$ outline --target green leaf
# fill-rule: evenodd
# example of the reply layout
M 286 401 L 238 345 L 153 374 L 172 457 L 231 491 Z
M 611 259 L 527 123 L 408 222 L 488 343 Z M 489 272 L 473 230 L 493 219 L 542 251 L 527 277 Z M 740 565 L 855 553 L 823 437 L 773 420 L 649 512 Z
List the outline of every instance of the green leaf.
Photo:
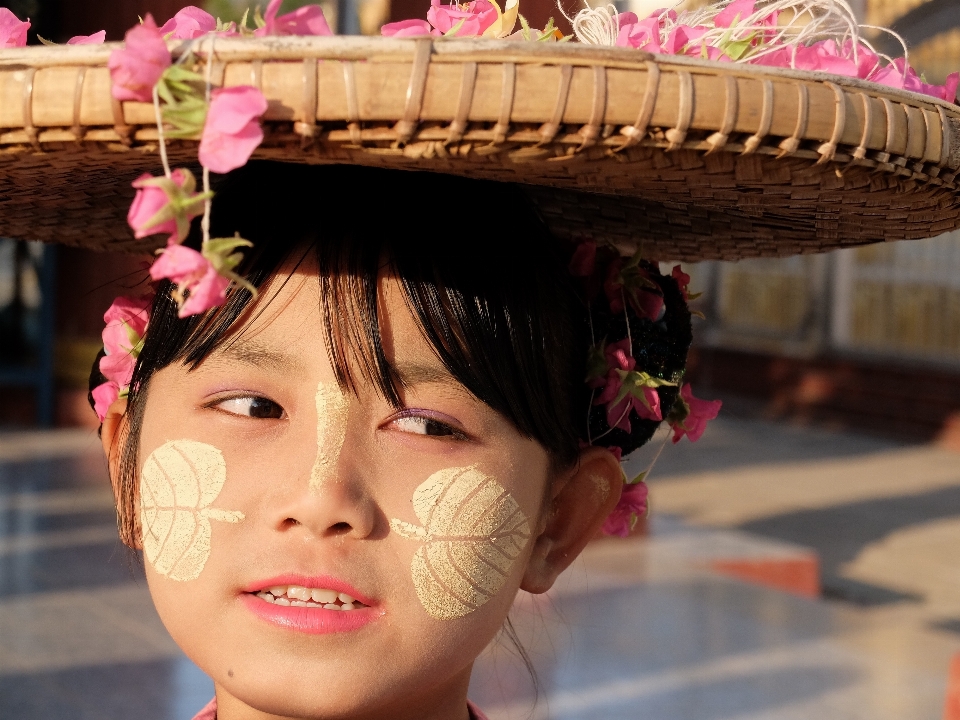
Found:
M 257 28 L 262 28 L 266 26 L 266 22 L 261 13 L 260 6 L 256 5 L 254 11 L 254 22 Z
M 518 14 L 519 19 L 521 24 L 521 28 L 522 36 L 526 41 L 530 41 L 531 37 L 530 33 L 531 29 L 529 24 L 525 17 L 521 14 Z
M 43 45 L 50 46 L 56 46 L 59 44 L 52 41 L 46 39 L 38 34 L 37 33 L 37 38 Z
M 632 485 L 637 484 L 644 482 L 647 476 L 649 471 L 644 471 L 635 476 L 632 480 L 628 480 L 627 483 Z
M 605 352 L 605 342 L 599 344 L 589 349 L 586 366 L 587 370 L 586 381 L 589 382 L 604 377 L 607 373 L 609 369 L 606 359 Z
M 444 37 L 448 37 L 455 36 L 457 33 L 463 26 L 465 19 L 462 19 L 443 34 Z
M 247 29 L 249 15 L 250 11 L 249 7 L 247 7 L 244 12 L 238 25 L 238 28 L 242 31 Z

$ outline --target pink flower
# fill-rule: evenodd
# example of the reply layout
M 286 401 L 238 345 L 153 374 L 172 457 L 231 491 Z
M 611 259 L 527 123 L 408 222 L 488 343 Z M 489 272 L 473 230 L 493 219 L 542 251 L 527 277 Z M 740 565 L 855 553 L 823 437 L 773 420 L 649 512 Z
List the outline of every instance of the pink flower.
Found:
M 569 264 L 569 271 L 573 277 L 590 277 L 594 274 L 597 249 L 596 241 L 582 241 L 577 247 L 574 252 Z
M 630 340 L 625 339 L 604 347 L 604 354 L 607 365 L 607 375 L 589 383 L 592 388 L 602 388 L 601 392 L 594 401 L 595 405 L 606 404 L 608 426 L 630 432 L 632 427 L 630 420 L 631 411 L 635 412 L 640 419 L 662 420 L 659 396 L 654 383 L 644 374 L 635 372 L 636 360 L 632 355 Z
M 671 421 L 671 425 L 674 431 L 673 443 L 677 443 L 686 434 L 691 441 L 696 441 L 702 436 L 708 421 L 716 418 L 722 406 L 722 401 L 707 401 L 693 397 L 691 386 L 688 382 L 682 386 L 680 393 L 680 401 L 687 413 L 683 419 L 678 421 Z
M 729 28 L 735 23 L 741 23 L 753 14 L 755 10 L 755 0 L 735 0 L 728 5 L 715 17 L 714 21 L 715 27 Z
M 216 30 L 217 26 L 216 19 L 205 11 L 195 6 L 187 6 L 178 12 L 160 28 L 159 32 L 166 39 L 190 39 L 197 38 Z
M 250 86 L 239 86 L 214 90 L 212 96 L 199 148 L 199 160 L 203 166 L 216 173 L 226 173 L 244 165 L 262 141 L 264 136 L 258 120 L 267 111 L 267 101 L 259 90 Z
M 104 377 L 116 384 L 122 391 L 129 386 L 140 350 L 140 346 L 148 324 L 151 299 L 143 298 L 117 297 L 104 315 L 105 327 L 101 335 L 106 355 L 100 359 L 99 368 Z
M 603 524 L 602 529 L 605 534 L 623 537 L 627 537 L 636 525 L 637 518 L 646 514 L 649 489 L 645 482 L 640 482 L 633 484 L 624 484 L 619 502 Z
M 429 35 L 440 35 L 438 31 L 431 28 L 430 24 L 424 20 L 412 19 L 386 24 L 381 27 L 381 35 L 385 37 L 411 37 Z
M 150 276 L 154 280 L 168 279 L 178 286 L 174 295 L 180 305 L 179 317 L 183 318 L 198 314 L 221 304 L 225 299 L 230 280 L 219 275 L 213 264 L 199 252 L 181 245 L 170 243 L 150 268 Z M 189 291 L 189 297 L 184 296 Z
M 69 45 L 79 45 L 100 44 L 104 43 L 106 35 L 105 29 L 87 36 L 76 36 L 69 39 L 66 44 Z
M 113 85 L 112 92 L 114 98 L 121 101 L 128 100 L 146 102 L 152 102 L 153 89 L 166 69 L 171 63 L 171 55 L 151 15 L 147 14 L 142 24 L 135 26 L 126 33 L 124 48 L 112 51 L 108 64 Z
M 691 279 L 689 275 L 683 272 L 680 265 L 676 265 L 673 269 L 671 274 L 680 289 L 684 301 L 689 301 L 689 284 Z
M 629 47 L 656 53 L 664 53 L 660 40 L 660 20 L 654 16 L 634 23 L 621 24 L 617 38 L 616 45 L 622 47 Z
M 458 37 L 478 37 L 497 20 L 499 14 L 493 4 L 487 0 L 472 0 L 464 4 L 453 3 L 449 5 L 442 5 L 440 0 L 431 0 L 431 6 L 427 14 L 427 20 L 443 35 L 460 25 L 454 34 Z
M 876 70 L 868 79 L 873 82 L 900 89 L 916 92 L 937 98 L 952 103 L 956 103 L 958 86 L 960 82 L 960 73 L 953 73 L 947 77 L 944 85 L 940 86 L 926 83 L 916 73 L 914 69 L 906 65 L 904 58 L 897 58 L 893 64 Z
M 141 175 L 132 185 L 138 191 L 128 213 L 128 223 L 135 233 L 135 237 L 140 238 L 155 234 L 169 233 L 169 240 L 173 242 L 181 242 L 186 236 L 189 230 L 189 221 L 203 213 L 203 197 L 195 192 L 196 182 L 192 174 L 186 169 L 175 169 L 169 179 L 164 177 L 156 178 L 148 174 Z
M 255 31 L 254 35 L 258 37 L 278 35 L 321 36 L 329 36 L 333 34 L 324 16 L 322 8 L 318 5 L 308 5 L 282 16 L 276 17 L 283 0 L 270 0 L 264 15 L 265 25 Z
M 27 43 L 27 33 L 32 24 L 28 21 L 20 21 L 13 12 L 6 8 L 0 7 L 0 48 L 7 47 L 24 47 Z
M 613 370 L 608 375 L 606 385 L 603 391 L 594 402 L 594 404 L 606 404 L 607 422 L 609 427 L 621 429 L 628 433 L 632 432 L 632 427 L 630 419 L 631 411 L 636 413 L 639 419 L 647 419 L 659 422 L 662 418 L 659 395 L 655 387 L 645 386 L 633 387 L 618 401 L 617 396 L 621 394 L 621 390 L 624 383 L 623 376 Z M 628 376 L 627 382 L 632 382 Z
M 110 406 L 119 398 L 119 388 L 116 383 L 111 380 L 98 386 L 91 391 L 92 396 L 94 400 L 94 408 L 100 422 L 102 423 L 105 419 Z

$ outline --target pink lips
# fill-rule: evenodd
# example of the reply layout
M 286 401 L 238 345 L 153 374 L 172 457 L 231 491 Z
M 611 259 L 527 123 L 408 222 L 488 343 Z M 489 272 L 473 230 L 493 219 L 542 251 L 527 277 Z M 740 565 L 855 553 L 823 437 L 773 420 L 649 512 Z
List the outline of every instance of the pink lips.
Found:
M 380 618 L 384 613 L 372 600 L 361 595 L 353 588 L 345 583 L 330 577 L 308 577 L 300 575 L 284 575 L 253 583 L 246 587 L 241 599 L 246 607 L 259 618 L 279 627 L 309 634 L 326 634 L 355 631 Z M 262 599 L 255 594 L 271 587 L 290 585 L 333 590 L 350 595 L 369 607 L 343 611 L 314 607 L 280 606 Z

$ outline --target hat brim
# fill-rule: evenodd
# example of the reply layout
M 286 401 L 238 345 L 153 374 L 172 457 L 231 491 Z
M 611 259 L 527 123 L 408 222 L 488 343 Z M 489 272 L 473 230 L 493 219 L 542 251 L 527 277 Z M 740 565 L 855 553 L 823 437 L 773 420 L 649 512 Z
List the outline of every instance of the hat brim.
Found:
M 702 260 L 791 255 L 884 241 L 930 237 L 960 227 L 957 176 L 960 165 L 960 108 L 930 97 L 831 75 L 653 55 L 636 50 L 559 44 L 457 39 L 285 38 L 215 40 L 212 78 L 216 86 L 255 85 L 266 95 L 265 140 L 254 157 L 301 163 L 339 163 L 449 173 L 523 184 L 555 234 L 561 237 L 607 239 L 629 252 L 641 245 L 649 259 Z M 112 100 L 107 60 L 115 45 L 40 47 L 0 52 L 0 235 L 107 250 L 138 251 L 158 246 L 163 237 L 135 240 L 125 221 L 136 176 L 160 170 L 153 105 Z M 179 140 L 168 144 L 173 163 L 196 165 L 197 141 Z M 464 212 L 497 212 L 478 199 L 464 200 Z M 210 38 L 191 45 L 202 57 L 210 51 Z

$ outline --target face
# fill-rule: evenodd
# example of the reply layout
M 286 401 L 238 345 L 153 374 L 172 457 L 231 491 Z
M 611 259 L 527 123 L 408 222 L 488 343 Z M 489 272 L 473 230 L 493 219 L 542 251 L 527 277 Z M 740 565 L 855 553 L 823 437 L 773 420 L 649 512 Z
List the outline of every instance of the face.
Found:
M 400 411 L 378 395 L 373 385 L 360 381 L 357 394 L 340 392 L 327 357 L 315 275 L 306 270 L 274 292 L 266 290 L 251 319 L 195 371 L 173 364 L 150 380 L 141 436 L 143 537 L 148 583 L 160 616 L 177 643 L 216 683 L 222 716 L 257 717 L 249 709 L 286 717 L 460 717 L 454 704 L 465 696 L 472 662 L 500 628 L 527 568 L 552 480 L 547 452 L 453 380 L 423 338 L 404 302 L 398 283 L 389 277 L 381 282 L 382 334 L 386 355 L 400 378 Z

